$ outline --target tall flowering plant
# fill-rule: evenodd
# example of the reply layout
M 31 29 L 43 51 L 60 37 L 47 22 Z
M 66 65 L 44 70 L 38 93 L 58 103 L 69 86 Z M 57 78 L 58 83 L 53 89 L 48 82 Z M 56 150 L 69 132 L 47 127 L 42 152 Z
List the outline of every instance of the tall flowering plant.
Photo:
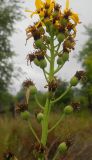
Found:
M 46 80 L 46 86 L 48 90 L 45 106 L 42 106 L 38 100 L 37 95 L 37 90 L 34 84 L 31 80 L 27 80 L 23 83 L 25 88 L 26 88 L 26 104 L 24 105 L 28 105 L 28 104 L 30 93 L 34 95 L 37 103 L 41 110 L 41 112 L 37 114 L 37 118 L 38 122 L 40 122 L 42 129 L 41 138 L 39 138 L 37 134 L 33 128 L 30 121 L 28 121 L 31 130 L 36 139 L 38 144 L 38 149 L 36 153 L 35 151 L 35 155 L 36 159 L 40 160 L 44 160 L 48 159 L 48 153 L 47 142 L 48 134 L 52 132 L 61 122 L 64 117 L 68 114 L 72 113 L 74 109 L 74 106 L 72 105 L 65 106 L 64 110 L 59 120 L 50 128 L 48 127 L 49 119 L 50 114 L 52 110 L 54 104 L 60 100 L 68 93 L 71 88 L 72 87 L 77 85 L 79 81 L 83 78 L 85 72 L 81 71 L 77 71 L 75 75 L 71 78 L 70 83 L 66 91 L 61 95 L 57 98 L 55 100 L 55 93 L 59 84 L 58 81 L 56 74 L 60 71 L 66 62 L 69 61 L 69 56 L 71 51 L 74 50 L 75 44 L 76 30 L 76 26 L 80 23 L 79 19 L 78 14 L 72 11 L 69 6 L 69 0 L 66 0 L 66 6 L 64 10 L 62 10 L 62 7 L 57 3 L 53 0 L 36 0 L 35 2 L 36 10 L 33 12 L 29 10 L 26 10 L 31 13 L 31 17 L 33 17 L 36 13 L 39 17 L 39 21 L 35 22 L 33 26 L 30 26 L 26 29 L 27 39 L 33 38 L 34 40 L 33 44 L 34 48 L 34 52 L 27 55 L 27 62 L 31 64 L 33 63 L 43 71 L 44 76 Z M 56 153 L 53 156 L 53 160 L 57 159 L 60 153 L 63 154 L 67 151 L 68 147 L 68 145 L 65 141 L 58 146 Z M 22 117 L 26 119 L 30 116 L 28 111 L 24 111 L 26 112 L 22 112 Z M 49 71 L 47 66 L 47 65 L 49 66 Z

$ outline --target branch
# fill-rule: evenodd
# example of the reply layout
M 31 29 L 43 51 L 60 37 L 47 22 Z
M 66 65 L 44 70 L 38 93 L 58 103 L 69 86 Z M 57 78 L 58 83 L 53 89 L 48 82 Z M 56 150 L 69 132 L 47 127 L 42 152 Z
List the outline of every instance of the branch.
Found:
M 63 53 L 62 50 L 60 52 L 56 51 L 55 52 L 55 56 L 58 56 Z
M 65 114 L 63 114 L 53 127 L 50 129 L 49 129 L 48 133 L 49 133 L 55 129 L 61 122 L 64 118 L 65 116 Z
M 28 125 L 34 136 L 38 142 L 39 144 L 40 142 L 40 141 L 37 135 L 30 122 L 28 120 Z
M 52 103 L 56 103 L 57 102 L 67 94 L 70 90 L 72 86 L 70 85 L 67 89 L 62 95 L 61 93 L 61 96 L 56 99 L 50 102 Z
M 60 47 L 61 43 L 59 43 L 58 46 L 57 50 L 54 52 L 58 52 Z
M 50 58 L 46 53 L 45 56 L 48 61 L 49 62 L 50 62 Z
M 35 98 L 36 102 L 41 109 L 43 110 L 44 108 L 40 103 L 36 95 L 35 94 Z
M 61 69 L 63 65 L 59 65 L 55 71 L 54 70 L 54 74 L 55 74 Z
M 43 72 L 46 80 L 48 83 L 48 79 L 46 75 L 46 72 L 43 68 Z

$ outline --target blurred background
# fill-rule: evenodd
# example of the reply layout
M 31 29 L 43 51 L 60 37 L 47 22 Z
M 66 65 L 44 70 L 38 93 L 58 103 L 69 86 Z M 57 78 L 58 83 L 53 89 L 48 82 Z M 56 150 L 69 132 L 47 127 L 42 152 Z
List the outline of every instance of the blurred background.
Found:
M 8 147 L 12 148 L 12 146 L 16 146 L 15 147 L 13 151 L 21 158 L 22 149 L 24 151 L 25 148 L 21 148 L 26 145 L 28 149 L 27 143 L 29 140 L 29 131 L 27 128 L 27 133 L 24 132 L 26 126 L 20 119 L 14 120 L 15 112 L 15 107 L 17 103 L 22 103 L 25 98 L 25 93 L 22 86 L 23 81 L 30 78 L 34 81 L 35 84 L 38 89 L 38 97 L 40 102 L 44 105 L 47 93 L 45 91 L 44 87 L 46 83 L 43 75 L 40 69 L 33 65 L 27 65 L 26 55 L 31 51 L 33 51 L 32 40 L 28 41 L 26 46 L 26 35 L 25 30 L 28 26 L 33 24 L 33 22 L 37 20 L 38 17 L 34 16 L 31 20 L 29 13 L 25 12 L 26 9 L 35 10 L 35 0 L 29 0 L 25 1 L 21 0 L 20 1 L 16 0 L 0 0 L 0 128 L 0 138 L 1 136 L 0 143 L 0 159 L 2 159 L 2 153 L 6 150 L 7 146 L 6 144 L 8 135 L 8 132 L 10 136 Z M 74 11 L 78 13 L 80 18 L 81 24 L 78 25 L 77 30 L 76 45 L 75 50 L 71 53 L 69 61 L 64 65 L 63 69 L 59 72 L 57 76 L 59 77 L 60 87 L 57 89 L 56 96 L 59 96 L 67 87 L 69 83 L 70 79 L 78 70 L 82 70 L 86 71 L 87 75 L 86 81 L 70 91 L 69 94 L 56 104 L 53 110 L 53 113 L 51 117 L 58 117 L 59 112 L 62 111 L 63 107 L 71 103 L 80 103 L 80 112 L 75 113 L 75 115 L 68 119 L 66 119 L 65 125 L 67 127 L 63 126 L 57 130 L 61 132 L 64 131 L 61 135 L 63 140 L 68 136 L 74 135 L 76 138 L 75 134 L 79 132 L 78 139 L 74 142 L 79 145 L 79 140 L 82 134 L 84 135 L 84 139 L 89 136 L 87 131 L 91 131 L 88 133 L 91 135 L 92 125 L 92 24 L 92 0 L 70 0 L 70 6 Z M 38 112 L 36 103 L 33 96 L 31 96 L 30 101 L 29 110 L 33 115 Z M 65 6 L 65 0 L 57 0 L 58 3 L 62 5 L 63 9 Z M 92 152 L 90 151 L 87 156 L 89 156 L 84 160 L 92 160 L 92 155 L 90 155 Z M 6 117 L 10 118 L 14 117 L 9 125 L 9 119 L 7 121 Z M 86 145 L 90 148 L 89 140 L 87 139 Z M 76 150 L 76 149 L 70 152 L 70 158 Z M 12 137 L 12 132 L 16 132 L 17 136 Z M 24 157 L 21 159 L 25 159 L 29 153 L 25 153 Z M 37 125 L 33 119 L 33 123 L 35 123 L 36 129 L 39 130 Z M 20 141 L 23 137 L 23 144 L 20 145 Z M 80 148 L 85 145 L 81 141 Z M 86 152 L 84 148 L 82 155 L 80 157 Z M 71 125 L 75 127 L 70 130 Z M 20 135 L 21 130 L 23 131 L 22 136 Z M 57 136 L 55 132 L 52 137 Z M 49 144 L 52 141 L 50 136 Z M 82 158 L 77 158 L 77 160 L 82 160 Z M 67 120 L 70 123 L 67 126 Z M 20 122 L 17 127 L 17 122 Z M 92 140 L 92 135 L 89 139 Z M 19 151 L 16 147 L 19 146 Z M 52 119 L 50 123 L 53 123 Z M 16 130 L 18 127 L 18 131 Z M 31 144 L 31 140 L 29 143 Z M 72 160 L 76 160 L 76 158 Z M 30 147 L 29 150 L 30 153 Z

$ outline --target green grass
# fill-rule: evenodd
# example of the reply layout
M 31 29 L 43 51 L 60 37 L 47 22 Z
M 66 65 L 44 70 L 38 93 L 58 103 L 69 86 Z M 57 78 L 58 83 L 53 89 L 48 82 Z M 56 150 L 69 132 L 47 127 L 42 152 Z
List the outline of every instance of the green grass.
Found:
M 35 139 L 32 134 L 28 126 L 26 121 L 24 121 L 20 118 L 19 117 L 14 119 L 5 117 L 0 119 L 0 160 L 3 160 L 3 153 L 6 152 L 7 149 L 13 151 L 11 152 L 15 153 L 19 160 L 28 160 L 32 159 L 33 160 L 32 156 L 33 144 L 35 143 Z M 85 109 L 85 110 L 78 113 L 73 113 L 75 114 L 66 117 L 61 123 L 48 137 L 48 147 L 58 136 L 60 143 L 68 138 L 74 137 L 77 135 L 75 134 L 80 135 L 81 139 L 82 142 L 85 138 L 85 140 L 92 141 L 92 119 L 92 114 L 89 110 Z M 34 127 L 37 132 L 37 133 L 40 138 L 41 132 L 41 128 L 39 128 L 40 126 L 36 121 L 33 116 L 32 116 L 31 120 Z M 52 113 L 50 117 L 50 128 L 56 122 L 60 115 L 56 113 Z

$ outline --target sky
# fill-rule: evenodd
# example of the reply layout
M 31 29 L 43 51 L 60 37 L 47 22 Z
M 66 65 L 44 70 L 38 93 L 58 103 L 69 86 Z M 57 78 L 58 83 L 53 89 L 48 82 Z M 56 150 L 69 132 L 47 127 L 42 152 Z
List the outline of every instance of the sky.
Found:
M 16 94 L 19 90 L 24 80 L 27 79 L 31 78 L 34 82 L 38 90 L 44 90 L 44 87 L 46 83 L 42 72 L 41 69 L 40 69 L 34 65 L 30 66 L 27 65 L 26 57 L 29 52 L 34 50 L 33 49 L 32 44 L 32 40 L 30 40 L 25 46 L 26 40 L 26 35 L 25 30 L 28 26 L 33 24 L 34 23 L 32 22 L 37 20 L 37 18 L 35 15 L 32 20 L 27 12 L 26 14 L 25 9 L 35 10 L 35 0 L 25 0 L 25 3 L 23 4 L 21 3 L 22 10 L 25 17 L 22 21 L 16 23 L 16 33 L 14 33 L 11 39 L 11 42 L 13 46 L 14 51 L 16 52 L 16 56 L 13 58 L 13 62 L 15 69 L 14 73 L 12 74 L 16 74 L 16 78 L 13 78 L 12 81 L 13 82 L 10 88 L 10 91 L 14 94 Z M 78 13 L 80 18 L 80 20 L 82 23 L 78 25 L 77 30 L 76 45 L 75 50 L 71 53 L 70 57 L 69 62 L 66 62 L 66 63 L 61 71 L 57 75 L 60 79 L 69 81 L 72 76 L 76 73 L 76 71 L 81 69 L 81 64 L 78 63 L 76 58 L 80 50 L 82 49 L 83 45 L 87 39 L 87 37 L 85 34 L 85 32 L 84 25 L 88 25 L 92 23 L 92 0 L 70 0 L 70 9 L 71 7 L 73 11 Z M 57 0 L 57 1 L 62 7 L 63 9 L 65 6 L 65 0 Z

